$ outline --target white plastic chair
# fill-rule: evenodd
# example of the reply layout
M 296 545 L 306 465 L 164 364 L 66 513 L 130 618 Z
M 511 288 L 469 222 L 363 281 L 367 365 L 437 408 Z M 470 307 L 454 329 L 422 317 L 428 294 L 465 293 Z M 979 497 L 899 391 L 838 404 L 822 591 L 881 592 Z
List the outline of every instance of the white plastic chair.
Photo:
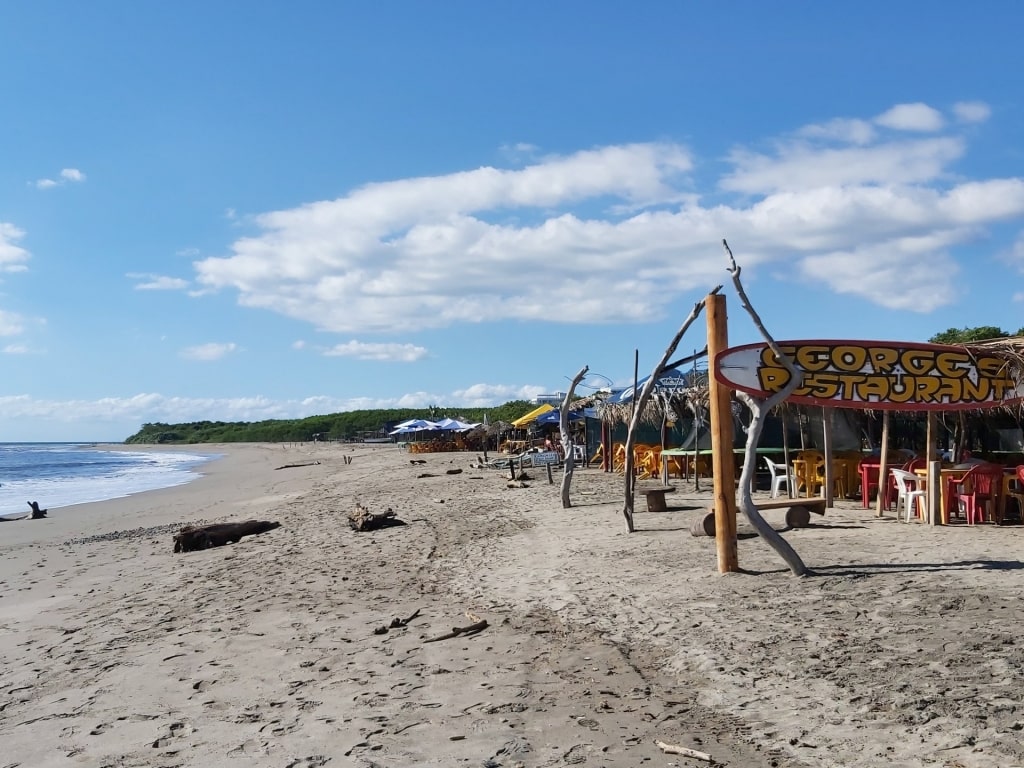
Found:
M 795 490 L 796 484 L 795 476 L 792 469 L 786 470 L 785 465 L 777 464 L 767 457 L 763 457 L 771 474 L 771 498 L 777 498 L 782 487 Z
M 896 520 L 900 519 L 900 507 L 903 505 L 905 521 L 910 522 L 911 513 L 916 511 L 916 504 L 918 499 L 924 500 L 927 495 L 926 491 L 919 489 L 920 478 L 912 472 L 893 468 L 891 470 L 896 482 L 898 493 L 896 507 Z

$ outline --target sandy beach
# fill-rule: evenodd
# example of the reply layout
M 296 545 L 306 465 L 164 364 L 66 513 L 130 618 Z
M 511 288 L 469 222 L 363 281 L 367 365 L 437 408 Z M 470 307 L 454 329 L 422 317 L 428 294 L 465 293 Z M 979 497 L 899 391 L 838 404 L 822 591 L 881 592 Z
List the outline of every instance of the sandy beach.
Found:
M 187 485 L 112 501 L 51 510 L 49 519 L 0 523 L 0 767 L 64 766 L 458 766 L 694 766 L 708 763 L 662 752 L 655 740 L 709 753 L 717 764 L 733 766 L 924 766 L 1004 768 L 1024 765 L 1024 620 L 1023 527 L 932 527 L 877 518 L 857 502 L 843 502 L 808 528 L 784 532 L 814 573 L 799 580 L 740 520 L 740 574 L 717 574 L 714 539 L 691 537 L 690 522 L 710 504 L 710 490 L 695 492 L 678 480 L 666 513 L 637 512 L 637 532 L 627 535 L 621 513 L 622 479 L 591 468 L 575 472 L 572 509 L 561 509 L 559 486 L 535 469 L 525 488 L 508 488 L 504 473 L 474 468 L 475 454 L 430 454 L 413 457 L 394 445 L 309 444 L 201 446 L 224 456 L 201 467 L 204 477 Z M 281 528 L 211 550 L 174 554 L 171 535 L 185 523 L 247 520 L 279 520 Z M 406 525 L 357 534 L 346 521 L 356 501 L 376 512 L 391 508 Z M 489 622 L 482 632 L 432 641 L 476 619 Z M 783 530 L 783 513 L 768 518 Z

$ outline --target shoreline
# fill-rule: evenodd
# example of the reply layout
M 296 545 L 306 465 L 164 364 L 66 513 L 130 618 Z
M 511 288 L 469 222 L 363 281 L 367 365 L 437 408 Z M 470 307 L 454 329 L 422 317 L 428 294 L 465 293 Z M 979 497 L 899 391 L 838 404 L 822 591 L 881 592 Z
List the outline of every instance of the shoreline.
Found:
M 204 476 L 188 484 L 85 506 L 81 541 L 68 529 L 71 517 L 17 523 L 18 527 L 50 526 L 36 541 L 0 546 L 0 732 L 8 759 L 24 765 L 206 766 L 239 757 L 254 766 L 544 766 L 697 764 L 661 753 L 655 739 L 709 753 L 719 763 L 743 768 L 899 765 L 998 768 L 1024 763 L 1016 705 L 1024 652 L 1015 630 L 1024 616 L 1024 565 L 1019 558 L 1024 526 L 931 527 L 879 519 L 857 502 L 843 502 L 809 528 L 783 532 L 815 574 L 798 580 L 740 520 L 740 574 L 716 574 L 714 539 L 691 537 L 688 523 L 710 503 L 711 490 L 695 493 L 678 480 L 666 513 L 637 512 L 637 533 L 626 534 L 621 513 L 622 477 L 582 468 L 574 476 L 569 510 L 542 474 L 520 489 L 508 489 L 503 473 L 473 468 L 470 454 L 424 454 L 417 466 L 397 446 L 232 444 Z M 280 519 L 282 528 L 221 548 L 175 556 L 168 526 L 199 519 Z M 356 534 L 345 519 L 357 501 L 375 512 L 391 507 L 407 525 Z M 476 635 L 427 642 L 471 621 L 466 613 L 488 620 L 488 627 Z M 415 619 L 379 634 L 375 631 L 418 613 Z

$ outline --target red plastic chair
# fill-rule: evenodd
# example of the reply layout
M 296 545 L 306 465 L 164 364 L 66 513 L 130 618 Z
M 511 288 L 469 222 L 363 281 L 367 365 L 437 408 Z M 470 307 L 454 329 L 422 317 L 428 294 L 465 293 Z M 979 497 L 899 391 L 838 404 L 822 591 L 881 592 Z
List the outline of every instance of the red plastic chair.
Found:
M 861 492 L 863 508 L 869 509 L 872 491 L 877 493 L 879 486 L 879 477 L 880 463 L 862 460 L 859 466 Z M 898 490 L 894 479 L 891 473 L 887 473 L 888 479 L 884 501 L 885 510 L 890 510 L 897 499 Z
M 994 513 L 996 499 L 1001 489 L 1002 481 L 1002 466 L 985 464 L 973 467 L 958 479 L 951 479 L 953 497 L 957 510 L 963 513 L 969 526 L 985 520 L 987 507 L 991 505 Z
M 1018 519 L 1024 524 L 1024 465 L 1018 465 L 1015 470 L 1015 487 L 1011 487 L 1008 491 L 1007 498 L 1015 500 L 1018 506 Z

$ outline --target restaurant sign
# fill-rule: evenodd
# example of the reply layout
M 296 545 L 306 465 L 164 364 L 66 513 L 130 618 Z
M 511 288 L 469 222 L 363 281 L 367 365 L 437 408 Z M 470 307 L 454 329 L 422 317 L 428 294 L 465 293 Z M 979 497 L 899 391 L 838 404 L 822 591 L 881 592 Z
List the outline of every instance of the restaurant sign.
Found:
M 789 398 L 788 402 L 835 407 L 917 411 L 991 408 L 1011 404 L 1024 398 L 1024 385 L 1015 381 L 1008 360 L 986 352 L 973 352 L 966 347 L 897 342 L 825 340 L 778 341 L 779 348 L 804 372 L 803 381 Z M 761 397 L 767 397 L 782 390 L 790 381 L 791 376 L 765 342 L 729 348 L 718 355 L 715 362 L 715 377 L 731 388 Z

